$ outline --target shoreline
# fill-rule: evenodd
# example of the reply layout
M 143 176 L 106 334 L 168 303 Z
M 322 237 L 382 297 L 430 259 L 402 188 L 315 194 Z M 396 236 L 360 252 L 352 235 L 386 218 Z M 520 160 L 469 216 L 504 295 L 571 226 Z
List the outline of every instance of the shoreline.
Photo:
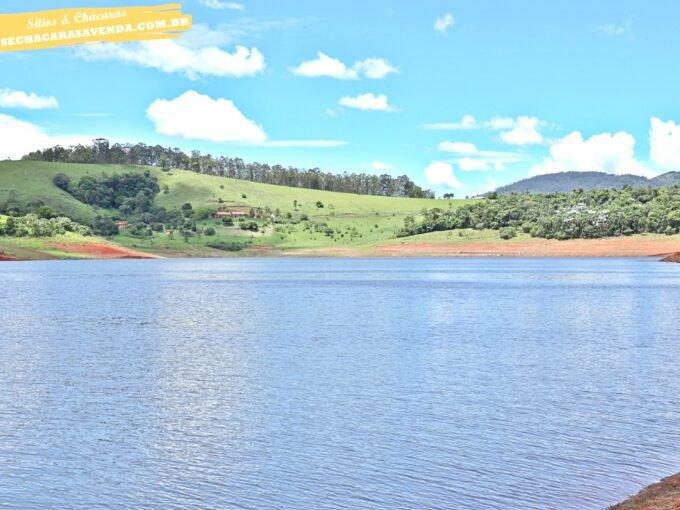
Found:
M 204 246 L 191 245 L 168 249 L 161 246 L 127 246 L 116 243 L 116 239 L 92 238 L 54 238 L 31 244 L 0 240 L 0 261 L 66 259 L 143 259 L 166 258 L 255 258 L 259 257 L 363 258 L 466 257 L 529 258 L 653 258 L 667 262 L 680 262 L 680 236 L 639 236 L 590 239 L 552 240 L 533 238 L 518 238 L 507 240 L 468 239 L 457 236 L 425 236 L 393 239 L 373 244 L 313 247 L 282 247 L 274 245 L 258 245 L 238 251 L 227 252 Z
M 664 478 L 658 482 L 644 488 L 634 495 L 622 502 L 609 507 L 608 510 L 676 510 L 680 509 L 680 473 Z
M 592 255 L 588 254 L 568 255 L 542 254 L 517 254 L 482 252 L 462 252 L 440 253 L 418 252 L 390 255 L 370 253 L 359 254 L 335 251 L 331 253 L 322 254 L 316 251 L 310 252 L 303 250 L 293 252 L 276 250 L 256 253 L 241 253 L 229 255 L 174 253 L 170 256 L 162 256 L 157 254 L 130 250 L 131 253 L 125 253 L 122 249 L 120 254 L 112 254 L 100 255 L 89 251 L 86 256 L 77 256 L 78 252 L 69 252 L 72 256 L 66 257 L 52 256 L 16 257 L 0 252 L 0 262 L 58 261 L 65 260 L 128 260 L 193 259 L 273 258 L 292 259 L 297 258 L 375 259 L 422 258 L 439 258 L 443 259 L 468 258 L 528 259 L 637 259 L 643 258 L 652 261 L 670 263 L 680 263 L 680 252 L 648 255 L 649 254 L 636 255 L 615 253 Z

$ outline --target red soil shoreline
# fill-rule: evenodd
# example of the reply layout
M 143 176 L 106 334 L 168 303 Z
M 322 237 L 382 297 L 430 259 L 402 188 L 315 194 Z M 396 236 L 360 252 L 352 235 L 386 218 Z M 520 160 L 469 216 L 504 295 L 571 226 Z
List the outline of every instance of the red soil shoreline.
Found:
M 161 258 L 155 255 L 118 246 L 101 243 L 77 244 L 53 243 L 51 246 L 63 252 L 86 255 L 92 258 L 105 259 L 148 259 Z
M 680 262 L 680 240 L 677 236 L 669 237 L 628 237 L 597 239 L 578 239 L 562 241 L 541 239 L 496 241 L 429 242 L 407 241 L 398 242 L 392 241 L 372 246 L 311 248 L 285 250 L 279 248 L 260 246 L 241 255 L 261 257 L 273 256 L 296 257 L 421 257 L 552 257 L 556 258 L 601 257 L 655 257 L 666 262 Z M 83 243 L 55 243 L 48 246 L 63 253 L 77 255 L 92 259 L 142 259 L 163 258 L 158 255 L 103 242 Z M 24 255 L 18 254 L 10 255 L 0 251 L 0 260 L 47 259 L 59 257 L 49 252 L 35 251 Z M 193 253 L 171 252 L 162 255 L 172 257 L 197 256 Z M 200 253 L 199 256 L 210 256 L 214 253 Z
M 376 248 L 378 254 L 402 256 L 406 254 L 426 254 L 444 256 L 481 256 L 486 255 L 524 257 L 632 257 L 663 256 L 680 251 L 680 243 L 675 239 L 667 240 L 656 238 L 635 238 L 622 237 L 602 239 L 577 239 L 561 241 L 540 239 L 533 239 L 529 241 L 500 242 L 475 242 L 467 243 L 383 245 Z
M 649 486 L 642 490 L 636 495 L 621 503 L 610 507 L 610 510 L 680 510 L 680 473 L 668 477 L 655 484 Z
M 563 241 L 540 239 L 501 241 L 423 242 L 407 240 L 400 242 L 391 242 L 370 246 L 317 248 L 286 251 L 285 255 L 294 256 L 377 257 L 480 257 L 484 256 L 503 257 L 553 257 L 557 258 L 600 257 L 666 257 L 667 261 L 680 261 L 680 239 L 675 237 L 656 237 L 627 237 L 596 239 L 576 239 Z

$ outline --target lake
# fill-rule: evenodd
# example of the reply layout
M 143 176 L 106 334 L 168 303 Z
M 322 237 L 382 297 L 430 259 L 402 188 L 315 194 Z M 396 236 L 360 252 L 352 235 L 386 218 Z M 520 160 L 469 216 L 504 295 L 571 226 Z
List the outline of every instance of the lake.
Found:
M 0 508 L 314 508 L 601 509 L 680 469 L 680 265 L 637 259 L 484 259 L 270 259 L 0 262 Z

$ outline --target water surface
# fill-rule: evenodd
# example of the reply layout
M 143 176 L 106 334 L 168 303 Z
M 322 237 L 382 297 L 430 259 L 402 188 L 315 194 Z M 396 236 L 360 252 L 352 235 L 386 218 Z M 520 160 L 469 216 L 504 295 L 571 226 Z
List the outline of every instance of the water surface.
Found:
M 680 266 L 643 260 L 471 259 L 371 260 L 233 259 L 0 263 L 0 508 L 312 508 L 601 509 L 663 476 L 680 471 L 680 334 Z

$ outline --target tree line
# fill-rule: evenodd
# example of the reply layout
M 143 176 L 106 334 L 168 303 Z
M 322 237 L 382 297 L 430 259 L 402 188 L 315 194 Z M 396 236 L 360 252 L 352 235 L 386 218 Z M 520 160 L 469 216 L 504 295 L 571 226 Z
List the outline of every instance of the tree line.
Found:
M 435 198 L 435 193 L 417 185 L 406 175 L 394 177 L 388 174 L 377 175 L 365 173 L 352 173 L 344 172 L 339 174 L 323 171 L 319 168 L 305 169 L 288 166 L 244 162 L 241 158 L 216 157 L 196 151 L 186 154 L 178 148 L 147 145 L 143 143 L 131 144 L 111 144 L 105 138 L 94 139 L 91 145 L 76 145 L 68 147 L 57 146 L 29 153 L 21 159 L 55 162 L 99 164 L 128 164 L 154 166 L 167 170 L 175 168 L 201 173 L 276 185 L 360 194 L 417 198 Z
M 656 233 L 672 235 L 680 233 L 680 185 L 666 188 L 636 188 L 626 187 L 620 190 L 595 189 L 590 191 L 578 190 L 568 193 L 498 195 L 493 193 L 487 198 L 453 209 L 436 208 L 424 210 L 419 220 L 411 216 L 405 217 L 404 226 L 396 235 L 407 236 L 429 232 L 471 228 L 500 230 L 501 237 L 508 239 L 520 232 L 536 237 L 551 239 L 597 238 L 647 233 Z

